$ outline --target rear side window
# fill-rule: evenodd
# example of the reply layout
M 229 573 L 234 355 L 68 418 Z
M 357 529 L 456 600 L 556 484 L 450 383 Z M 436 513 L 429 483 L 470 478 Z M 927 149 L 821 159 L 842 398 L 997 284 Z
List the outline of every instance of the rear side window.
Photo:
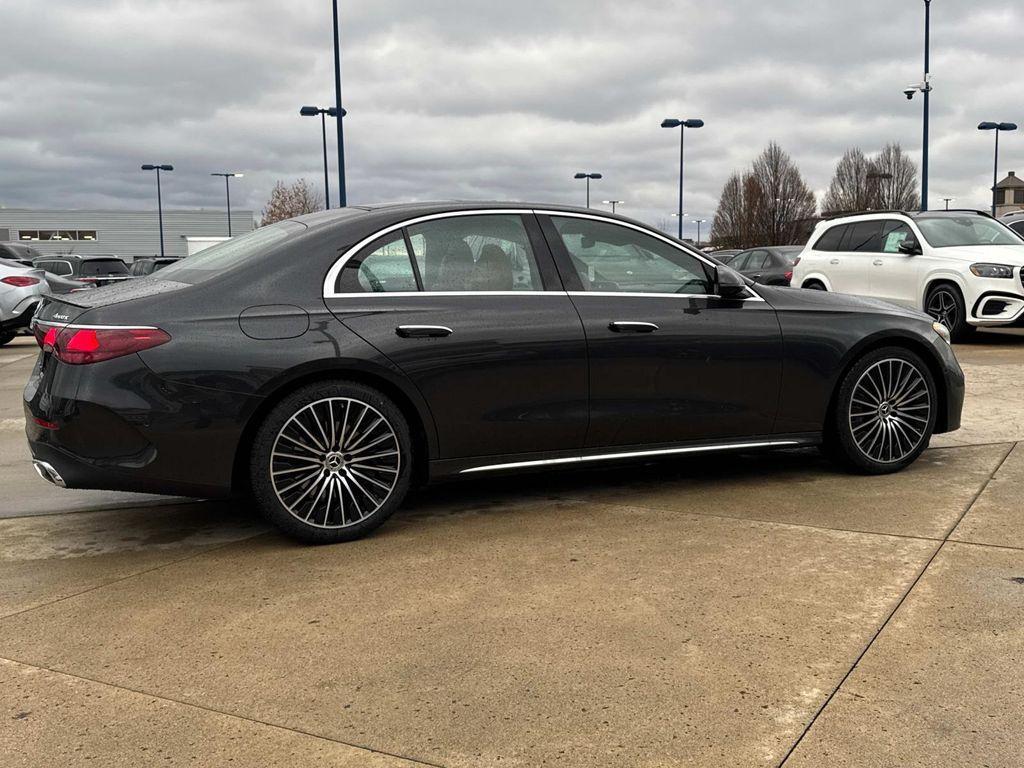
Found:
M 839 245 L 849 225 L 838 225 L 829 229 L 818 239 L 813 247 L 813 250 L 820 251 L 834 252 L 839 250 Z
M 1019 234 L 1024 235 L 1024 219 L 1013 223 L 1009 225 L 1015 232 Z
M 408 228 L 409 238 L 424 288 L 427 292 L 487 292 L 542 291 L 543 287 L 533 251 L 521 216 L 514 214 L 489 214 L 484 215 L 454 216 L 413 225 Z
M 403 234 L 398 232 L 386 235 L 372 243 L 355 256 L 349 259 L 339 276 L 336 288 L 338 293 L 417 292 L 417 282 L 410 257 Z
M 127 266 L 121 261 L 117 259 L 97 259 L 91 260 L 83 261 L 81 265 L 81 276 L 89 277 L 96 276 L 114 276 L 127 275 L 128 271 Z
M 882 221 L 875 221 L 861 221 L 850 225 L 850 234 L 841 246 L 842 250 L 850 252 L 881 252 L 881 235 Z

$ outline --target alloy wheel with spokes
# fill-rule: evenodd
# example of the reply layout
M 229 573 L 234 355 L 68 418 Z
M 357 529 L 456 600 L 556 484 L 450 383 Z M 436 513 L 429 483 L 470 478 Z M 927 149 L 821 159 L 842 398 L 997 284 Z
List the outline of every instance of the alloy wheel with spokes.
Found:
M 826 447 L 832 446 L 834 454 L 856 470 L 876 474 L 897 471 L 913 462 L 927 446 L 935 426 L 938 403 L 933 375 L 922 359 L 915 353 L 901 347 L 889 347 L 869 353 L 855 363 L 843 378 L 838 392 L 834 425 L 826 436 Z
M 928 386 L 921 372 L 911 363 L 899 358 L 889 358 L 877 362 L 862 373 L 854 388 L 849 415 L 850 426 L 855 442 L 865 455 L 879 463 L 896 463 L 902 461 L 916 449 L 925 437 L 931 420 L 932 401 Z
M 958 303 L 955 297 L 949 289 L 942 288 L 932 292 L 929 298 L 926 310 L 929 315 L 948 328 L 954 327 L 958 320 Z
M 310 386 L 285 401 L 267 418 L 254 445 L 253 484 L 257 498 L 272 521 L 310 541 L 335 541 L 354 538 L 379 525 L 401 501 L 408 485 L 409 439 L 407 427 L 399 410 L 378 392 L 355 384 L 342 383 Z

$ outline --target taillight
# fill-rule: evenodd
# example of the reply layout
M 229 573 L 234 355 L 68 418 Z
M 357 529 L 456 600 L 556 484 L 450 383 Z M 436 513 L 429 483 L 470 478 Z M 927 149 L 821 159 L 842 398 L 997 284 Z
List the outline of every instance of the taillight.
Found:
M 84 328 L 66 327 L 62 329 L 51 327 L 44 334 L 40 343 L 44 350 L 50 349 L 59 361 L 73 365 L 90 364 L 142 351 L 169 342 L 171 337 L 164 330 L 153 328 Z M 37 340 L 39 335 L 37 325 Z
M 788 282 L 792 281 L 793 271 L 791 270 L 784 273 L 784 279 Z
M 39 284 L 40 280 L 37 278 L 25 276 L 10 276 L 0 279 L 0 282 L 15 287 L 27 287 Z

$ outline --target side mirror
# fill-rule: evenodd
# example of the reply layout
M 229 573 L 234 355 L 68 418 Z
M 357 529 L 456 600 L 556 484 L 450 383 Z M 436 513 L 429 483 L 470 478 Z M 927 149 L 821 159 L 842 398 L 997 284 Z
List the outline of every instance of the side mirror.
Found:
M 906 238 L 899 244 L 898 248 L 899 252 L 909 256 L 919 255 L 923 252 L 918 241 L 914 238 Z
M 733 299 L 740 298 L 747 292 L 747 284 L 739 274 L 726 267 L 718 266 L 715 270 L 715 287 L 717 295 L 725 299 Z

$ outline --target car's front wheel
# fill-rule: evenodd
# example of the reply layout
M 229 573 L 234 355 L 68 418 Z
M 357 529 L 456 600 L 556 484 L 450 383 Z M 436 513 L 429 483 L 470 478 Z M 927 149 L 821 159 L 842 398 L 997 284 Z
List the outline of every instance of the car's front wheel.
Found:
M 967 322 L 967 314 L 964 299 L 959 289 L 951 284 L 943 283 L 935 286 L 929 290 L 925 303 L 926 312 L 937 321 L 943 324 L 949 331 L 953 341 L 963 341 L 970 337 L 976 329 Z
M 928 445 L 935 425 L 937 410 L 937 398 L 934 378 L 926 363 L 916 354 L 901 347 L 887 347 L 868 353 L 855 363 L 840 382 L 831 422 L 825 436 L 829 452 L 851 468 L 867 474 L 883 474 L 901 470 L 916 460 Z
M 401 503 L 407 493 L 411 478 L 412 450 L 409 428 L 398 406 L 374 389 L 353 382 L 333 381 L 306 385 L 287 396 L 268 414 L 258 430 L 252 447 L 250 469 L 253 494 L 266 518 L 292 536 L 308 543 L 331 543 L 359 538 L 381 525 Z
M 15 332 L 9 331 L 0 332 L 0 346 L 4 346 L 10 342 L 15 338 Z

